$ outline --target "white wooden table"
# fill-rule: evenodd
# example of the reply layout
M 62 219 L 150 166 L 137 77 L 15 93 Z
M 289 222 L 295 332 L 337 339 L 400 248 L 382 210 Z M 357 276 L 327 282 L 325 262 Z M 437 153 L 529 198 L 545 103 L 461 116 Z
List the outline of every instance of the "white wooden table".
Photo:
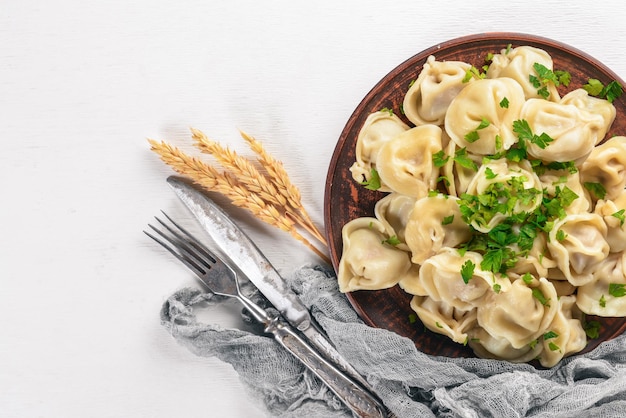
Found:
M 283 161 L 315 221 L 322 226 L 325 175 L 335 143 L 348 117 L 368 90 L 392 68 L 421 50 L 454 37 L 490 31 L 523 32 L 556 39 L 589 53 L 626 79 L 626 29 L 621 1 L 595 1 L 586 5 L 569 1 L 532 0 L 501 2 L 486 1 L 320 1 L 305 3 L 289 1 L 174 1 L 4 0 L 0 6 L 0 184 L 1 188 L 0 267 L 0 417 L 236 417 L 263 416 L 263 410 L 247 396 L 233 369 L 213 358 L 198 358 L 176 343 L 159 324 L 159 310 L 166 297 L 180 287 L 194 284 L 193 277 L 171 258 L 165 257 L 141 231 L 161 208 L 178 218 L 189 217 L 164 181 L 171 172 L 150 150 L 146 138 L 162 139 L 190 151 L 190 126 L 239 151 L 247 150 L 237 133 L 240 128 L 260 139 L 272 155 Z M 238 210 L 231 211 L 274 264 L 285 274 L 318 259 L 286 234 L 256 222 Z M 235 320 L 226 312 L 217 312 L 214 319 L 227 325 Z

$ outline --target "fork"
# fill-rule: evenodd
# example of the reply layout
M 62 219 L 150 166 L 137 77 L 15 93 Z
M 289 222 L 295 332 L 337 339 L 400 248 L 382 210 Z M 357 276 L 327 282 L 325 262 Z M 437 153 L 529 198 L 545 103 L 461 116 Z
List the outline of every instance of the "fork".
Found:
M 275 339 L 327 385 L 336 396 L 358 417 L 388 417 L 386 409 L 370 392 L 352 379 L 323 357 L 304 340 L 295 329 L 279 316 L 270 316 L 266 311 L 243 294 L 239 286 L 238 272 L 214 254 L 196 238 L 175 222 L 166 214 L 162 212 L 171 225 L 155 216 L 162 229 L 148 224 L 153 233 L 144 231 L 144 233 L 161 245 L 191 270 L 209 290 L 215 294 L 238 299 L 257 321 L 264 325 L 265 332 L 273 334 Z

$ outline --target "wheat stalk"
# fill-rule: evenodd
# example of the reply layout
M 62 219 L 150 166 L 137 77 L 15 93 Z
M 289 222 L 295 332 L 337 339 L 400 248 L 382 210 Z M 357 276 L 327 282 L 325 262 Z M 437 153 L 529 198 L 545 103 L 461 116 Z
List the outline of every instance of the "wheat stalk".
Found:
M 330 264 L 330 259 L 296 230 L 294 221 L 279 211 L 274 204 L 266 202 L 260 194 L 251 191 L 245 187 L 231 174 L 227 172 L 221 172 L 197 158 L 188 155 L 165 142 L 148 139 L 152 151 L 156 152 L 164 162 L 177 172 L 192 179 L 196 183 L 205 189 L 218 192 L 226 197 L 236 206 L 247 209 L 255 216 L 268 224 L 287 232 L 314 252 L 326 262 Z
M 265 169 L 274 185 L 287 200 L 292 209 L 296 211 L 297 215 L 289 211 L 287 216 L 292 216 L 303 221 L 301 225 L 327 247 L 327 242 L 323 235 L 315 225 L 302 203 L 301 196 L 298 188 L 292 184 L 286 171 L 282 163 L 274 158 L 266 151 L 261 142 L 244 132 L 240 131 L 242 138 L 247 142 L 251 149 L 257 154 L 259 163 Z

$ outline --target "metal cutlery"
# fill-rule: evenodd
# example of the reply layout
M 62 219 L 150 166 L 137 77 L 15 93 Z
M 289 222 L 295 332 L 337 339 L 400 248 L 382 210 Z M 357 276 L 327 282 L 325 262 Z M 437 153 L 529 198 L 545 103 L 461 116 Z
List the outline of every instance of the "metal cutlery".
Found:
M 265 326 L 265 332 L 273 334 L 274 338 L 326 384 L 353 413 L 360 417 L 388 417 L 386 409 L 370 392 L 340 370 L 312 347 L 300 333 L 280 316 L 272 316 L 240 292 L 238 272 L 214 254 L 198 240 L 164 213 L 170 224 L 156 217 L 161 229 L 149 224 L 151 232 L 143 231 L 150 237 L 165 248 L 192 271 L 209 290 L 216 294 L 237 298 L 254 317 Z

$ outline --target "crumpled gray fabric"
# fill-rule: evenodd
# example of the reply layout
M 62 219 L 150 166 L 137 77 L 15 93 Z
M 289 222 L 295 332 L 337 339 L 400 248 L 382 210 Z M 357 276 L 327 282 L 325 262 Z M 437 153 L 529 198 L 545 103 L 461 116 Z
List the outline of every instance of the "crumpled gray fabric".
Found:
M 412 341 L 386 330 L 369 327 L 360 320 L 345 296 L 339 293 L 335 276 L 325 268 L 305 266 L 286 279 L 325 331 L 340 353 L 368 380 L 387 407 L 399 417 L 626 417 L 626 334 L 602 344 L 591 353 L 567 358 L 551 369 L 536 369 L 529 365 L 474 358 L 446 358 L 427 355 L 418 351 Z M 194 305 L 220 303 L 224 299 L 195 289 L 185 288 L 176 292 L 164 303 L 161 313 L 161 322 L 177 341 L 199 356 L 214 356 L 232 365 L 251 394 L 264 406 L 271 417 L 350 417 L 350 413 L 323 384 L 273 339 L 248 330 L 228 329 L 198 321 L 193 310 Z M 264 299 L 258 294 L 251 296 L 262 304 Z

